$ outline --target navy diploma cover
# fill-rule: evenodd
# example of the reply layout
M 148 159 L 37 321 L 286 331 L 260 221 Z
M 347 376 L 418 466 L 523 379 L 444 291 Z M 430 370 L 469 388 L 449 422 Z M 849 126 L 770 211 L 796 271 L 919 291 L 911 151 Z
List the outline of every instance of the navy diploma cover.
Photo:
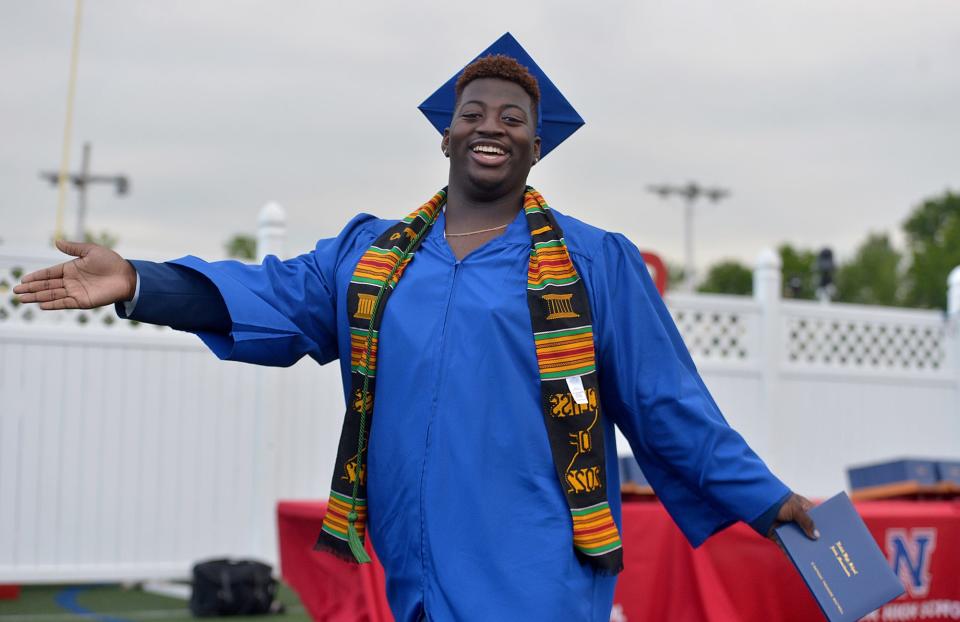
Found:
M 904 588 L 845 493 L 841 492 L 808 512 L 820 533 L 819 540 L 810 540 L 794 522 L 777 527 L 776 532 L 793 563 L 797 568 L 827 619 L 831 622 L 854 622 L 904 593 Z

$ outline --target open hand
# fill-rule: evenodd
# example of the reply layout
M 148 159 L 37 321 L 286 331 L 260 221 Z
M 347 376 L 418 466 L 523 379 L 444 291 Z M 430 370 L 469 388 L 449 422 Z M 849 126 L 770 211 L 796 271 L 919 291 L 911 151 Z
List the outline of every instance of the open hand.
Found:
M 809 538 L 814 540 L 819 538 L 819 533 L 813 521 L 807 512 L 815 505 L 806 498 L 800 495 L 792 494 L 790 498 L 782 505 L 773 524 L 768 532 L 767 537 L 777 542 L 777 539 L 774 530 L 781 525 L 790 522 L 796 522 L 799 526 Z
M 96 244 L 69 242 L 57 239 L 56 245 L 59 250 L 76 258 L 71 261 L 26 274 L 13 291 L 23 303 L 39 303 L 40 309 L 88 309 L 133 299 L 136 285 L 136 272 L 126 260 L 114 251 Z

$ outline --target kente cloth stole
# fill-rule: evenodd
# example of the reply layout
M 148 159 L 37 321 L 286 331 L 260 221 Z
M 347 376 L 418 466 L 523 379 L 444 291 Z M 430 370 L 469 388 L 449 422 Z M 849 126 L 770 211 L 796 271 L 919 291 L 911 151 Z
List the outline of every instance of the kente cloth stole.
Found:
M 622 568 L 622 544 L 608 504 L 604 450 L 604 439 L 589 302 L 586 290 L 572 263 L 561 230 L 541 194 L 527 186 L 523 205 L 532 241 L 528 271 L 527 297 L 540 376 L 543 416 L 557 473 L 571 512 L 574 549 L 579 558 L 603 574 L 617 574 Z M 326 550 L 348 560 L 369 561 L 363 546 L 367 511 L 365 455 L 373 411 L 379 328 L 387 300 L 446 202 L 445 189 L 379 237 L 359 260 L 347 290 L 351 340 L 351 397 L 345 417 L 326 515 L 315 549 Z M 514 533 L 511 538 L 522 538 L 524 534 Z

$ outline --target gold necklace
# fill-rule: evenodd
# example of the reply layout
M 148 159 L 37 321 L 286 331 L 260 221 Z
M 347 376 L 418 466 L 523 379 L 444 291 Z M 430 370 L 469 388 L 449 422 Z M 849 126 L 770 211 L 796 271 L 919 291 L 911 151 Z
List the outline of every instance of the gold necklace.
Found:
M 510 223 L 506 223 L 499 226 L 490 228 L 473 231 L 469 232 L 457 233 L 448 233 L 444 230 L 444 237 L 462 237 L 467 236 L 494 231 L 506 228 Z

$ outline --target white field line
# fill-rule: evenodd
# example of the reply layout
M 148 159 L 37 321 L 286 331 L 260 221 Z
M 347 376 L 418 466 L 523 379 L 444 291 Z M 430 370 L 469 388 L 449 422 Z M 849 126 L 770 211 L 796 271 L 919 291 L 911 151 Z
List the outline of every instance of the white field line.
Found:
M 145 610 L 123 611 L 100 611 L 82 614 L 69 612 L 44 614 L 14 614 L 6 615 L 0 614 L 0 622 L 76 622 L 77 618 L 89 618 L 98 619 L 104 617 L 109 617 L 128 620 L 155 620 L 191 616 L 189 609 L 182 609 Z M 292 607 L 287 606 L 284 613 L 302 614 L 305 610 L 302 606 Z

